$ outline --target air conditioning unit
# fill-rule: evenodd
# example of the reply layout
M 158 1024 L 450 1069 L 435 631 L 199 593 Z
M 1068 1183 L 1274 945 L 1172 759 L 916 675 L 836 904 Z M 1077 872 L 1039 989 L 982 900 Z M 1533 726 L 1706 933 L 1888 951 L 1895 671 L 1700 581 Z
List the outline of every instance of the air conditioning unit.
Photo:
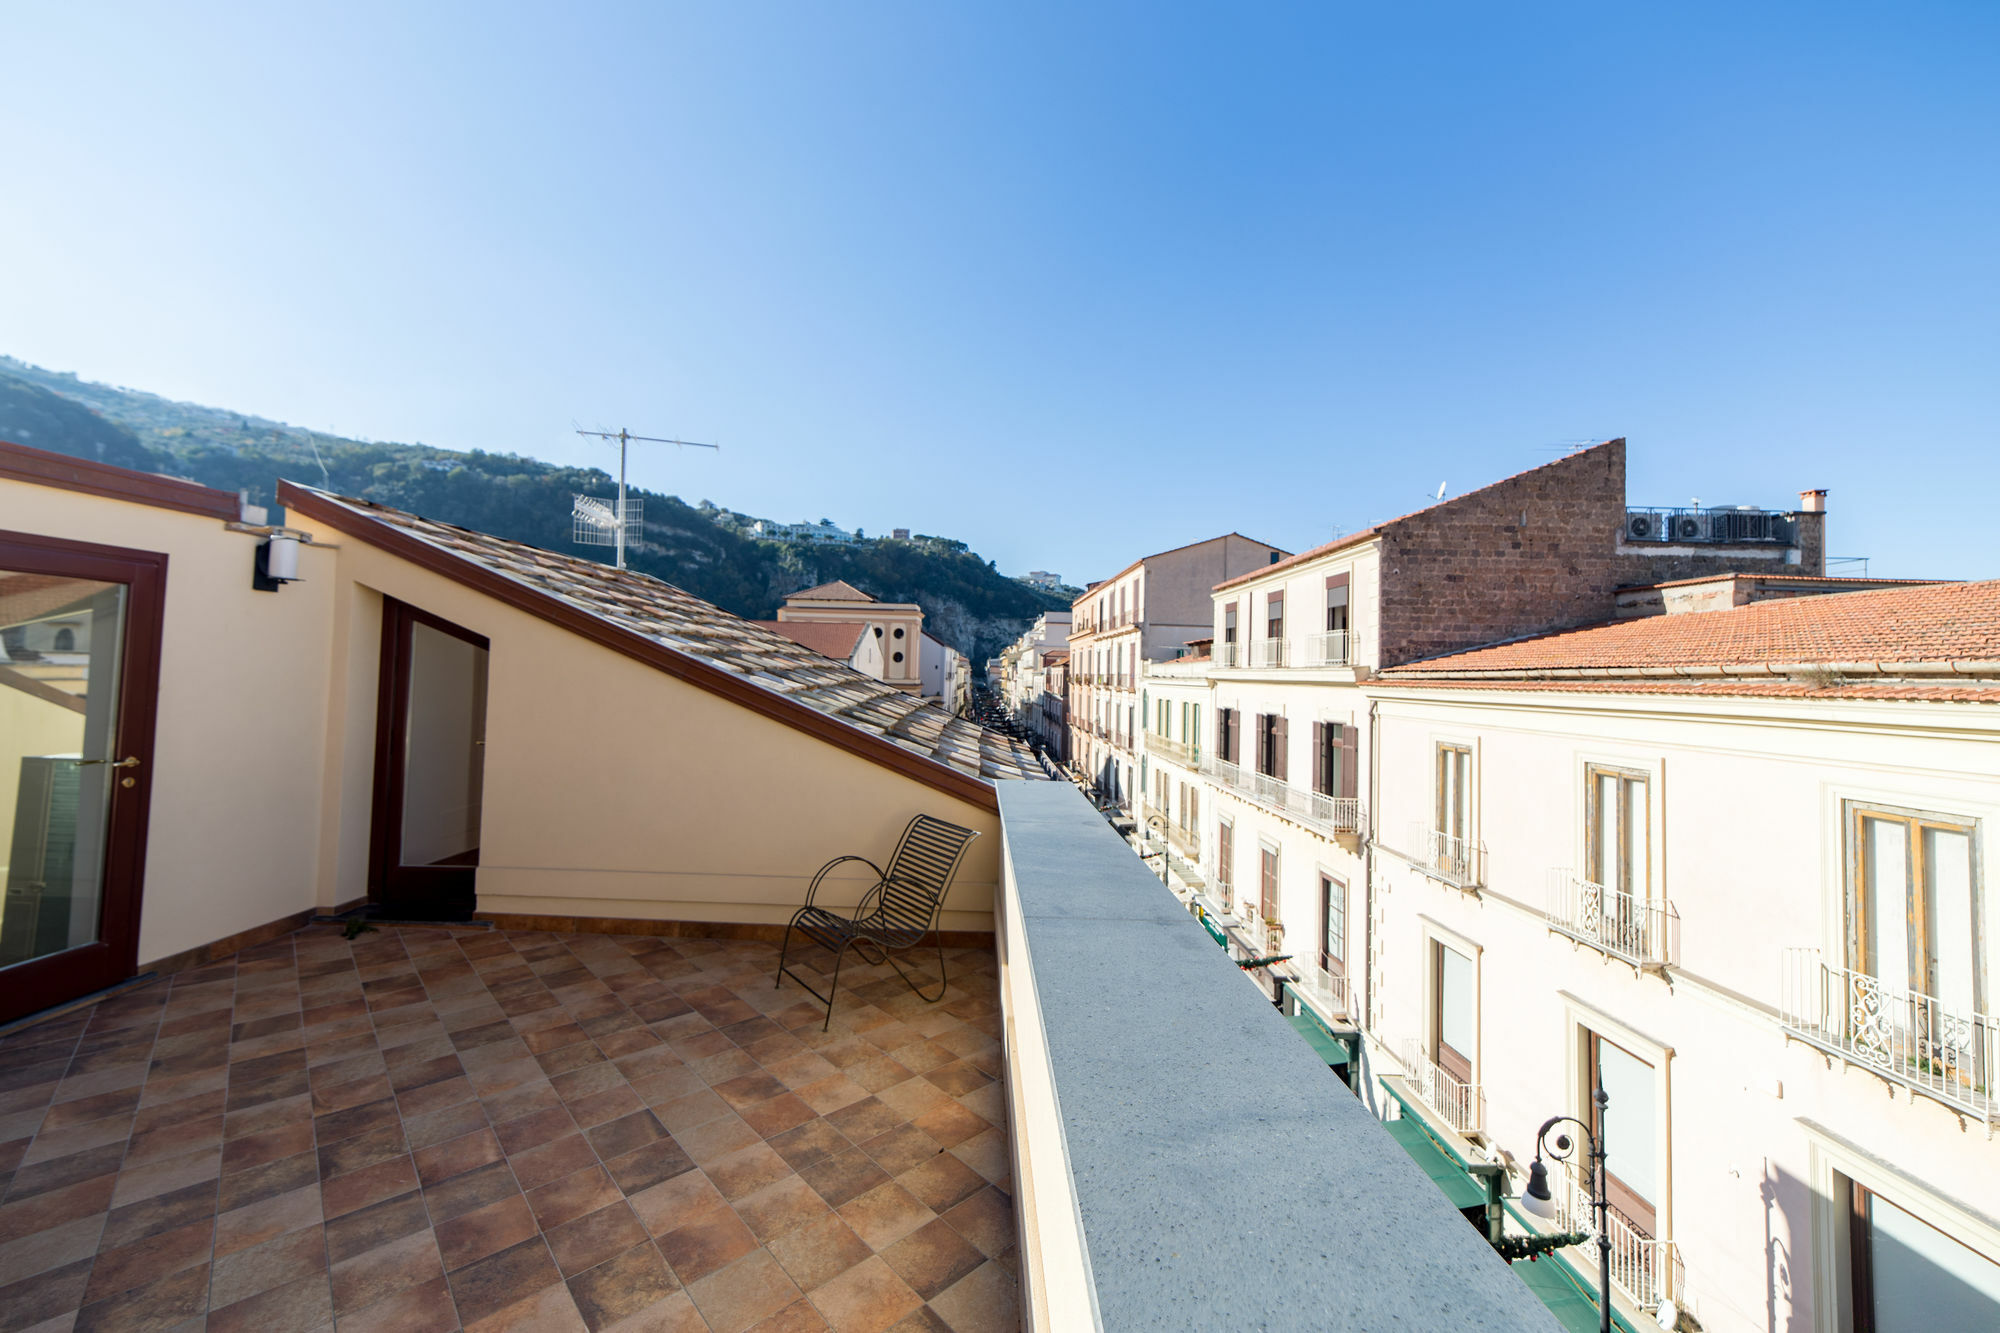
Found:
M 1711 516 L 1706 513 L 1680 513 L 1671 516 L 1669 536 L 1672 541 L 1709 541 L 1711 534 Z
M 1633 541 L 1656 541 L 1664 539 L 1664 519 L 1659 515 L 1651 513 L 1628 513 L 1624 533 L 1625 539 Z

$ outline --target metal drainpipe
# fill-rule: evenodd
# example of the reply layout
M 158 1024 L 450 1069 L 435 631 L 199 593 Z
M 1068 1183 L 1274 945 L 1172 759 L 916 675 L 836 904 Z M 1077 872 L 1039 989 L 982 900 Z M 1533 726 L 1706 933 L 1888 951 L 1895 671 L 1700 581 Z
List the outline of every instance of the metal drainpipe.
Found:
M 1376 821 L 1379 817 L 1380 759 L 1379 736 L 1379 701 L 1370 699 L 1368 736 L 1370 768 L 1369 801 L 1371 834 L 1362 845 L 1364 896 L 1364 970 L 1361 1025 L 1363 1034 L 1374 1029 L 1373 1012 L 1375 1005 L 1372 949 L 1374 928 L 1373 901 L 1373 865 Z

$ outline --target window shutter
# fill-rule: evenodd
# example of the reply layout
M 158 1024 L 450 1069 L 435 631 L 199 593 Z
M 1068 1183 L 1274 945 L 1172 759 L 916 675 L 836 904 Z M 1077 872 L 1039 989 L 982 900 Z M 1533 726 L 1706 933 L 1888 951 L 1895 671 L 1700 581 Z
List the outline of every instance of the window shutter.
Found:
M 1356 797 L 1358 790 L 1358 731 L 1352 724 L 1340 728 L 1339 743 L 1340 750 L 1339 765 L 1340 778 L 1338 796 L 1349 798 Z
M 1313 761 L 1312 788 L 1314 792 L 1323 794 L 1328 792 L 1326 724 L 1319 722 L 1313 723 L 1312 744 Z
M 1272 721 L 1273 741 L 1273 776 L 1282 782 L 1288 779 L 1288 733 L 1287 720 L 1281 716 L 1274 716 Z

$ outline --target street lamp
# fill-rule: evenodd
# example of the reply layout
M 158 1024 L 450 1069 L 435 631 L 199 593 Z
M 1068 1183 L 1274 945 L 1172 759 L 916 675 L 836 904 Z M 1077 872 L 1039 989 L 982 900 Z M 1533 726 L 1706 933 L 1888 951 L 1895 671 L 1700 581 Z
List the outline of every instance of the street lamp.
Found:
M 1523 1206 L 1532 1214 L 1547 1219 L 1557 1217 L 1557 1209 L 1548 1184 L 1548 1172 L 1542 1159 L 1544 1150 L 1557 1162 L 1567 1163 L 1574 1155 L 1577 1147 L 1567 1131 L 1548 1143 L 1549 1131 L 1565 1122 L 1575 1125 L 1590 1145 L 1592 1203 L 1600 1260 L 1599 1287 L 1600 1333 L 1611 1333 L 1612 1325 L 1610 1290 L 1610 1240 L 1608 1230 L 1604 1135 L 1605 1113 L 1609 1099 L 1601 1085 L 1593 1093 L 1598 1130 L 1594 1134 L 1586 1123 L 1572 1116 L 1551 1117 L 1538 1130 L 1535 1156 L 1522 1197 Z

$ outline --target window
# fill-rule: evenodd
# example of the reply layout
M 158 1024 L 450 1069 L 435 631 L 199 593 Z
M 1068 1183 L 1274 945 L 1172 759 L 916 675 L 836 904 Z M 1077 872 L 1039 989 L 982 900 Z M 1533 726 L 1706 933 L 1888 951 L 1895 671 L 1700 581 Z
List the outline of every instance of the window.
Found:
M 1223 626 L 1223 642 L 1227 645 L 1233 645 L 1237 642 L 1238 604 L 1233 602 L 1224 607 Z
M 897 627 L 893 632 L 894 639 L 901 639 L 905 637 L 905 630 L 901 627 Z
M 1848 967 L 1877 980 L 1886 989 L 1919 993 L 1935 1000 L 1938 1008 L 1960 1019 L 1988 1009 L 1995 944 L 1982 959 L 1979 941 L 1994 930 L 1985 913 L 1973 852 L 1974 821 L 1890 809 L 1853 806 L 1849 808 L 1847 922 Z M 1926 1005 L 1910 1017 L 1922 1024 L 1939 1021 Z
M 1645 774 L 1594 766 L 1587 767 L 1586 821 L 1587 835 L 1586 877 L 1595 884 L 1644 901 L 1649 895 L 1649 784 Z
M 1466 839 L 1469 835 L 1469 798 L 1471 753 L 1469 747 L 1442 743 L 1437 749 L 1437 779 L 1436 832 L 1450 839 Z
M 1346 954 L 1346 885 L 1323 872 L 1319 878 L 1322 929 L 1318 963 L 1323 971 L 1335 975 L 1344 975 Z
M 1357 775 L 1356 735 L 1354 727 L 1340 723 L 1315 723 L 1313 738 L 1314 767 L 1313 790 L 1322 795 L 1339 798 L 1354 798 L 1357 791 Z
M 1654 1066 L 1597 1033 L 1586 1029 L 1585 1106 L 1592 1133 L 1603 1141 L 1608 1200 L 1612 1209 L 1635 1230 L 1648 1238 L 1658 1234 L 1657 1208 L 1661 1183 L 1658 1178 L 1658 1104 Z M 1593 1093 L 1601 1086 L 1609 1101 L 1600 1115 Z
M 73 629 L 66 627 L 57 629 L 54 635 L 52 651 L 59 652 L 72 652 L 75 648 L 75 634 Z
M 1259 913 L 1267 921 L 1279 919 L 1279 851 L 1275 846 L 1260 843 L 1260 886 Z
M 1280 639 L 1284 636 L 1284 595 L 1282 591 L 1267 593 L 1266 604 L 1267 622 L 1266 637 L 1273 640 Z
M 1281 781 L 1286 779 L 1287 764 L 1286 760 L 1287 740 L 1286 720 L 1282 715 L 1260 714 L 1258 718 L 1258 741 L 1257 772 Z
M 1328 576 L 1326 586 L 1325 629 L 1330 632 L 1346 632 L 1349 628 L 1349 601 L 1348 574 Z
M 893 662 L 900 663 L 904 661 L 904 654 L 900 651 L 893 652 Z
M 1850 1305 L 1853 1333 L 1928 1333 L 1938 1329 L 2000 1328 L 2000 1263 L 1959 1241 L 1861 1183 L 1843 1178 L 1849 1191 L 1847 1228 Z
M 1471 1083 L 1476 1001 L 1473 962 L 1467 955 L 1440 941 L 1433 941 L 1433 1005 L 1432 1058 L 1443 1071 L 1462 1083 Z
M 1218 819 L 1216 850 L 1216 883 L 1220 890 L 1225 911 L 1233 909 L 1233 825 L 1227 819 Z
M 1217 721 L 1217 753 L 1222 762 L 1234 764 L 1239 763 L 1238 748 L 1239 713 L 1236 709 L 1223 708 L 1218 710 Z

